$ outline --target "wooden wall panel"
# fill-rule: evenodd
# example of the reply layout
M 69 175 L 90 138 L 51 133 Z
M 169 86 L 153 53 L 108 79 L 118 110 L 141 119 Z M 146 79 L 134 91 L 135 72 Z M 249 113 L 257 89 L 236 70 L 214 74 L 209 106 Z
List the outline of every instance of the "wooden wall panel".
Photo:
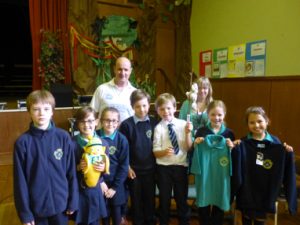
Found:
M 276 80 L 272 82 L 271 108 L 270 114 L 271 122 L 271 129 L 281 140 L 293 145 L 295 148 L 296 152 L 300 157 L 300 145 L 299 130 L 300 124 L 299 120 L 300 114 L 300 80 L 288 80 L 276 81 Z
M 262 82 L 237 80 L 212 80 L 214 93 L 214 99 L 219 99 L 223 100 L 227 108 L 227 112 L 226 119 L 228 127 L 233 129 L 236 136 L 236 138 L 240 138 L 247 133 L 247 128 L 244 115 L 246 110 L 249 106 L 257 105 L 262 106 L 268 111 L 269 109 L 269 96 L 271 85 L 269 82 Z
M 1 187 L 0 194 L 0 203 L 2 203 L 11 202 L 13 199 L 13 170 L 12 165 L 0 165 L 0 183 Z
M 25 111 L 17 111 L 11 112 L 1 111 L 0 114 L 0 128 L 1 132 L 0 139 L 0 153 L 5 153 L 14 151 L 13 150 L 13 145 L 17 137 L 21 134 L 28 129 L 28 125 L 30 120 L 29 114 Z
M 300 158 L 300 144 L 298 118 L 300 114 L 300 101 L 298 97 L 300 93 L 300 77 L 271 77 L 265 78 L 236 78 L 214 79 L 211 80 L 214 93 L 214 99 L 220 99 L 224 101 L 227 107 L 227 112 L 226 119 L 228 127 L 233 130 L 237 138 L 244 136 L 248 132 L 244 114 L 246 109 L 250 106 L 262 106 L 270 118 L 271 122 L 271 126 L 269 126 L 269 131 L 283 141 L 285 141 L 294 147 L 296 155 Z
M 30 117 L 28 111 L 14 110 L 5 110 L 0 112 L 0 128 L 1 132 L 0 139 L 0 165 L 7 165 L 11 164 L 11 154 L 13 150 L 14 143 L 17 138 L 28 129 L 30 121 Z M 55 122 L 56 126 L 68 130 L 69 126 L 68 118 L 73 117 L 73 115 L 77 109 L 75 108 L 65 108 L 63 109 L 56 109 L 54 113 L 53 119 Z
M 157 28 L 156 39 L 156 68 L 162 69 L 166 74 L 167 77 L 163 77 L 161 73 L 159 72 L 156 73 L 155 79 L 157 86 L 156 93 L 157 97 L 160 93 L 169 92 L 176 86 L 175 69 L 174 64 L 175 66 L 175 31 L 173 28 L 163 27 L 161 26 Z

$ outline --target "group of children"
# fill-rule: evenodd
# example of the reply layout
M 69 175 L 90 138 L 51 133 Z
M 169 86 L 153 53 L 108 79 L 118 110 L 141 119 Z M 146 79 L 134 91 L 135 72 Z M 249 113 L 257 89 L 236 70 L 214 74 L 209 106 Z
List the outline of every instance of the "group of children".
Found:
M 14 189 L 17 212 L 23 224 L 66 224 L 70 216 L 79 224 L 99 224 L 101 218 L 103 224 L 109 224 L 111 216 L 114 225 L 121 225 L 123 207 L 127 204 L 127 193 L 125 181 L 129 188 L 133 224 L 156 224 L 155 211 L 155 186 L 159 188 L 159 224 L 164 225 L 169 224 L 171 198 L 174 197 L 177 206 L 179 225 L 189 225 L 189 207 L 187 202 L 188 190 L 188 168 L 191 167 L 191 173 L 195 174 L 197 197 L 196 204 L 199 208 L 199 219 L 202 224 L 222 224 L 225 210 L 229 210 L 234 195 L 243 216 L 243 224 L 264 224 L 265 212 L 272 212 L 272 209 L 250 205 L 241 193 L 245 189 L 248 194 L 251 181 L 245 184 L 245 177 L 249 176 L 248 159 L 249 144 L 247 139 L 254 140 L 255 144 L 262 148 L 272 143 L 282 146 L 279 140 L 267 132 L 268 119 L 261 107 L 250 107 L 247 111 L 246 118 L 249 130 L 248 136 L 239 140 L 235 140 L 234 134 L 224 123 L 226 112 L 225 104 L 219 100 L 212 100 L 202 107 L 201 117 L 206 119 L 205 125 L 199 126 L 202 121 L 197 121 L 197 130 L 192 121 L 175 118 L 176 108 L 176 101 L 173 95 L 166 93 L 159 95 L 155 102 L 155 108 L 160 118 L 160 122 L 148 114 L 150 106 L 150 97 L 144 90 L 137 90 L 132 93 L 130 101 L 135 114 L 121 123 L 118 110 L 108 106 L 101 114 L 99 121 L 93 109 L 88 106 L 79 109 L 75 116 L 77 128 L 81 132 L 71 140 L 68 134 L 55 126 L 51 119 L 56 101 L 48 91 L 33 91 L 27 98 L 27 107 L 32 120 L 29 130 L 16 141 L 14 156 Z M 104 162 L 94 162 L 93 169 L 102 173 L 97 186 L 89 187 L 85 184 L 83 174 L 87 166 L 82 158 L 83 150 L 92 137 L 98 138 L 101 145 L 105 147 L 110 162 L 109 173 L 105 172 Z M 270 170 L 276 163 L 275 159 L 270 160 L 265 152 L 262 150 L 253 156 L 256 164 L 261 167 L 266 167 Z M 287 160 L 285 162 L 292 163 L 292 147 L 286 144 L 280 150 Z M 208 98 L 208 88 L 203 86 L 202 98 Z M 194 152 L 189 166 L 188 153 L 192 151 Z M 291 201 L 291 212 L 295 213 L 295 205 Z M 265 159 L 269 159 L 269 165 L 264 165 Z M 293 193 L 289 193 L 289 198 L 293 201 Z M 95 130 L 99 122 L 101 130 Z M 293 184 L 292 179 L 288 183 L 292 188 Z

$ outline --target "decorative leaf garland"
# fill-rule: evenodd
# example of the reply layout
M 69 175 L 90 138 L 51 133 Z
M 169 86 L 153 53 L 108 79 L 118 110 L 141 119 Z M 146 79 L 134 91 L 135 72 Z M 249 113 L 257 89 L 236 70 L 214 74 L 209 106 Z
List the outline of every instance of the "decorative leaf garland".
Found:
M 61 39 L 59 37 L 59 31 L 54 32 L 48 31 L 41 31 L 42 35 L 41 49 L 40 53 L 39 64 L 40 62 L 39 70 L 39 74 L 44 80 L 43 88 L 49 90 L 51 85 L 55 83 L 62 83 L 65 78 L 64 74 L 63 53 L 63 47 Z

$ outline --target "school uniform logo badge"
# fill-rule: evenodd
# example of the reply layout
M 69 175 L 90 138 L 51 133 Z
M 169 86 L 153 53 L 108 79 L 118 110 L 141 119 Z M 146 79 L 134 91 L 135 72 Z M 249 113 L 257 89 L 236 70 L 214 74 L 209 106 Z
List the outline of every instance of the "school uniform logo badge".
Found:
M 61 148 L 58 149 L 54 151 L 54 156 L 57 160 L 61 160 L 61 159 L 63 156 L 63 152 Z
M 265 161 L 264 159 L 263 166 L 265 169 L 271 169 L 273 165 L 273 163 L 270 159 L 266 159 Z
M 223 167 L 227 166 L 229 163 L 229 162 L 228 158 L 224 156 L 225 157 L 221 157 L 219 160 L 220 165 Z
M 152 132 L 153 131 L 149 130 L 146 132 L 146 136 L 150 139 L 152 136 Z
M 116 151 L 117 150 L 115 146 L 110 146 L 109 149 L 109 153 L 110 155 L 114 155 Z

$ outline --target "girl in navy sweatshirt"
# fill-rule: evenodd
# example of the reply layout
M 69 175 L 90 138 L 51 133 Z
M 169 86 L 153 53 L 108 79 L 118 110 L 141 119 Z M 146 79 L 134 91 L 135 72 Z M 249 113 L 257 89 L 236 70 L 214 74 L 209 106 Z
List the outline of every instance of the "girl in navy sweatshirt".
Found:
M 75 115 L 76 125 L 80 133 L 74 137 L 75 151 L 75 155 L 77 167 L 77 174 L 79 190 L 79 208 L 75 215 L 75 220 L 77 224 L 84 225 L 99 225 L 100 218 L 106 217 L 107 213 L 105 201 L 104 196 L 101 190 L 100 183 L 103 182 L 103 176 L 101 176 L 97 183 L 95 187 L 91 187 L 86 184 L 85 179 L 83 174 L 87 167 L 87 162 L 82 159 L 84 152 L 85 147 L 101 148 L 105 148 L 107 156 L 108 158 L 108 146 L 107 142 L 101 139 L 95 132 L 95 128 L 98 124 L 98 120 L 95 112 L 93 108 L 89 106 L 85 106 L 77 110 Z M 94 170 L 99 172 L 99 173 L 103 174 L 106 165 L 105 164 L 106 161 L 103 157 L 103 160 L 92 160 L 94 161 L 92 166 Z
M 126 203 L 127 196 L 124 183 L 127 177 L 129 164 L 129 146 L 126 137 L 117 130 L 119 125 L 120 117 L 119 111 L 113 107 L 107 107 L 102 111 L 101 118 L 101 125 L 102 129 L 97 131 L 98 135 L 107 142 L 109 146 L 110 168 L 110 174 L 104 176 L 104 181 L 101 185 L 102 190 L 106 198 L 107 202 L 108 217 L 104 219 L 104 225 L 110 225 L 110 216 L 112 219 L 113 225 L 120 225 L 122 218 L 122 206 Z
M 269 119 L 262 107 L 253 106 L 246 109 L 246 120 L 248 127 L 249 133 L 240 140 L 235 141 L 236 146 L 232 152 L 233 169 L 232 190 L 233 194 L 236 195 L 236 203 L 237 207 L 242 213 L 242 219 L 243 225 L 261 225 L 265 224 L 266 216 L 267 213 L 275 213 L 275 202 L 278 196 L 282 183 L 284 188 L 286 197 L 288 201 L 290 213 L 294 213 L 297 211 L 295 167 L 294 163 L 293 148 L 285 143 L 283 145 L 279 139 L 268 132 L 267 128 L 269 124 Z

